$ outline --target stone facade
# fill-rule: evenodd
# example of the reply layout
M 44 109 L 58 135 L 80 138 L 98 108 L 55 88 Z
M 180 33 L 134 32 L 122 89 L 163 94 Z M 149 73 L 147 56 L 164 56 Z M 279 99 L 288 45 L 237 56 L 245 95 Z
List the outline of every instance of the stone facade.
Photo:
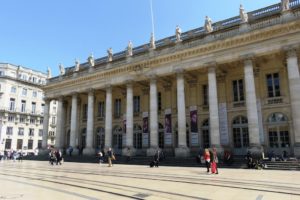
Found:
M 289 10 L 282 11 L 280 3 L 247 14 L 248 18 L 247 22 L 241 21 L 240 16 L 212 24 L 213 32 L 207 32 L 203 27 L 182 33 L 180 37 L 181 41 L 176 43 L 176 35 L 155 42 L 155 50 L 148 44 L 134 48 L 131 57 L 126 56 L 126 51 L 115 54 L 110 62 L 107 57 L 96 59 L 92 74 L 87 63 L 82 63 L 78 72 L 73 67 L 67 68 L 65 75 L 52 78 L 44 88 L 47 99 L 56 100 L 60 103 L 59 112 L 64 118 L 60 128 L 61 139 L 56 147 L 61 148 L 71 146 L 84 147 L 84 153 L 89 154 L 100 148 L 113 147 L 115 152 L 120 154 L 129 147 L 134 155 L 153 155 L 156 149 L 161 148 L 169 155 L 184 156 L 195 154 L 201 149 L 214 146 L 221 151 L 228 149 L 241 156 L 249 150 L 257 154 L 274 150 L 278 154 L 285 150 L 300 157 L 300 99 L 299 67 L 298 63 L 300 36 L 300 13 L 299 6 L 296 1 Z M 192 114 L 196 120 L 191 122 Z
M 46 84 L 47 74 L 42 73 L 31 69 L 6 63 L 0 63 L 0 97 L 1 101 L 0 120 L 0 151 L 7 150 L 22 150 L 25 152 L 32 153 L 37 152 L 36 149 L 42 148 L 43 137 L 49 141 L 45 140 L 49 145 L 54 145 L 56 128 L 56 101 L 51 102 L 49 119 L 51 119 L 47 130 L 45 138 L 43 128 L 45 103 L 44 100 L 44 93 L 41 88 L 42 86 Z

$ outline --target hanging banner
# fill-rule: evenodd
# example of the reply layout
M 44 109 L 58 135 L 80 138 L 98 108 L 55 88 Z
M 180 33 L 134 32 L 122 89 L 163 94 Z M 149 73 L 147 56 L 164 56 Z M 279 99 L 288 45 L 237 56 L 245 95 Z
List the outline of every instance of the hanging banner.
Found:
M 171 145 L 172 143 L 172 125 L 171 118 L 172 120 L 171 115 L 171 109 L 166 109 L 165 112 L 165 135 L 164 139 L 165 141 L 165 145 Z
M 190 142 L 191 146 L 197 146 L 199 145 L 199 141 L 198 126 L 198 119 L 197 110 L 197 106 L 191 106 L 190 109 Z
M 257 99 L 257 103 L 258 117 L 258 121 L 259 131 L 260 141 L 262 145 L 264 142 L 264 134 L 263 125 L 262 114 L 261 103 L 260 99 Z
M 223 145 L 228 145 L 229 143 L 228 127 L 227 110 L 227 104 L 225 103 L 219 103 L 219 121 L 220 139 L 220 143 Z
M 145 147 L 149 147 L 149 121 L 148 112 L 143 112 L 143 133 L 142 146 Z

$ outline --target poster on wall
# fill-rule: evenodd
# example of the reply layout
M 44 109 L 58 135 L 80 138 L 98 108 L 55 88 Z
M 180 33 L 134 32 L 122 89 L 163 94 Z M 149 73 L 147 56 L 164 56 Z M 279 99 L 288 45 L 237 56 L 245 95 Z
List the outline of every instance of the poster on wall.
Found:
M 165 145 L 172 145 L 172 125 L 171 118 L 172 120 L 171 115 L 171 109 L 166 109 L 165 112 L 165 135 L 164 139 L 165 141 Z
M 263 145 L 264 141 L 264 134 L 263 127 L 262 114 L 261 107 L 261 103 L 260 99 L 257 99 L 257 105 L 258 119 L 259 133 L 260 141 Z
M 143 131 L 142 135 L 143 133 L 142 146 L 145 147 L 149 147 L 149 121 L 148 112 L 143 112 Z
M 227 106 L 226 103 L 220 103 L 219 106 L 219 121 L 220 139 L 220 143 L 223 145 L 228 145 L 229 143 L 228 126 L 227 110 Z
M 197 110 L 197 106 L 191 106 L 190 109 L 190 139 L 191 143 L 190 141 L 191 146 L 197 146 L 199 145 L 199 141 L 198 126 L 198 119 Z

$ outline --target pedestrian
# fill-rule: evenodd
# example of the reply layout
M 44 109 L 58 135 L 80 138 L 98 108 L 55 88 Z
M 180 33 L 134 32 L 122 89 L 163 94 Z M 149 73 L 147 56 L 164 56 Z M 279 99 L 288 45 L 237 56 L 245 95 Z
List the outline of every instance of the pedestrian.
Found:
M 129 147 L 127 147 L 126 152 L 126 162 L 129 162 L 131 158 L 130 159 L 131 155 L 131 151 Z
M 112 167 L 112 161 L 115 160 L 115 156 L 111 148 L 109 148 L 107 153 L 108 159 L 108 163 L 109 163 L 108 167 Z
M 155 167 L 158 167 L 159 166 L 159 162 L 161 158 L 161 156 L 160 158 L 161 154 L 160 150 L 157 150 L 157 151 L 154 156 L 154 163 Z
M 99 150 L 98 155 L 99 164 L 101 165 L 102 162 L 103 164 L 103 152 L 102 154 L 101 150 Z
M 210 153 L 208 149 L 206 148 L 204 151 L 204 156 L 203 154 L 205 162 L 207 170 L 207 173 L 211 172 L 210 171 L 210 161 L 211 161 L 210 157 Z
M 217 174 L 218 174 L 218 166 L 217 168 L 218 160 L 217 151 L 215 147 L 214 147 L 212 151 L 211 162 L 211 172 Z

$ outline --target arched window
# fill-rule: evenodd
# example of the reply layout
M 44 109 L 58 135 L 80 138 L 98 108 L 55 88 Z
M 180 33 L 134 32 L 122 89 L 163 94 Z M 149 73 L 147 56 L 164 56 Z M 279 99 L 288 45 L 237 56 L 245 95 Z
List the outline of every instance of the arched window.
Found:
M 209 136 L 210 134 L 209 119 L 205 119 L 202 123 L 202 142 L 203 148 L 209 148 L 210 146 L 210 140 Z
M 121 127 L 122 126 L 118 126 L 118 125 L 114 127 L 113 132 L 113 148 L 118 149 L 122 149 L 123 135 L 123 131 Z
M 269 146 L 272 148 L 285 148 L 290 147 L 289 129 L 288 118 L 282 113 L 277 112 L 269 115 L 268 119 L 267 117 L 268 128 L 269 142 Z
M 248 121 L 246 117 L 242 116 L 238 116 L 234 118 L 232 123 L 233 131 L 233 138 L 234 148 L 240 148 L 249 147 L 249 140 L 248 125 Z
M 133 133 L 134 133 L 133 136 L 134 137 L 133 140 L 134 144 L 133 142 L 134 148 L 139 149 L 143 148 L 142 147 L 142 127 L 140 125 L 136 124 L 134 124 Z
M 99 127 L 96 129 L 96 133 L 95 146 L 96 148 L 101 149 L 105 147 L 105 129 L 103 127 Z

